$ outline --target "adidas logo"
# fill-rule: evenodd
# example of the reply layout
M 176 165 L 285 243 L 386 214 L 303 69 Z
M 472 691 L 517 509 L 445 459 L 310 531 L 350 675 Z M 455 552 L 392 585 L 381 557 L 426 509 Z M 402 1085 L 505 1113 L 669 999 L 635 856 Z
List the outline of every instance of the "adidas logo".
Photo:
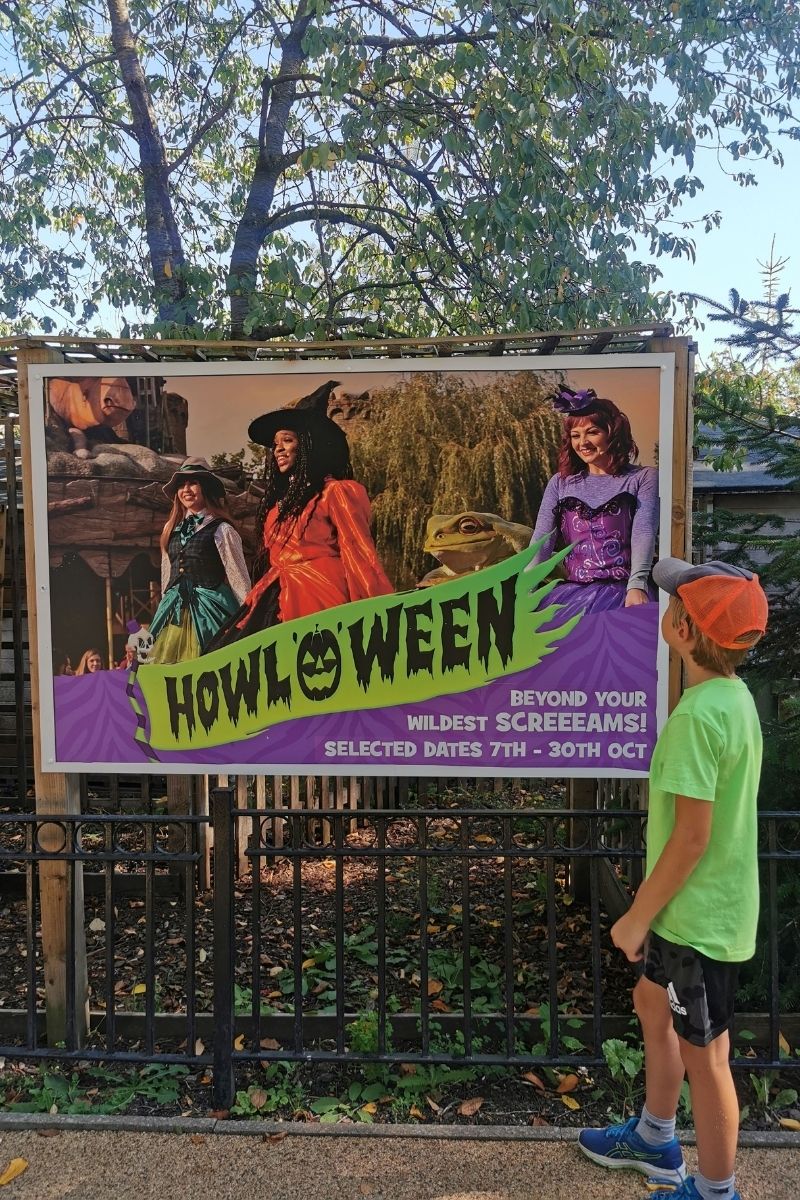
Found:
M 683 1016 L 687 1016 L 687 1010 L 685 1006 L 681 1005 L 673 983 L 669 982 L 667 989 L 667 996 L 669 1005 L 672 1011 Z

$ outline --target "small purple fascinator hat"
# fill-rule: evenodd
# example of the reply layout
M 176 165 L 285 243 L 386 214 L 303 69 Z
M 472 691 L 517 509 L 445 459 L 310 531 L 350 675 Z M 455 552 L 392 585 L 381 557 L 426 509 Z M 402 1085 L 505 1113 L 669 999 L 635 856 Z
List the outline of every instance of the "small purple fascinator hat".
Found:
M 589 411 L 596 407 L 598 399 L 597 393 L 591 388 L 576 391 L 565 385 L 560 385 L 553 398 L 552 402 L 555 410 L 565 416 L 577 416 Z

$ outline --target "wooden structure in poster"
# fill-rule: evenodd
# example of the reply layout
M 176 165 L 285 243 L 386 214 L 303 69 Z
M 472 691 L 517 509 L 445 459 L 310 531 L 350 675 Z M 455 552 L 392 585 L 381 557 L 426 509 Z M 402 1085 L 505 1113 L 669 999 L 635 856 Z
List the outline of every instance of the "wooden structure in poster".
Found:
M 23 487 L 28 496 L 31 488 L 29 367 L 34 364 L 95 361 L 117 363 L 194 361 L 200 363 L 250 359 L 278 361 L 356 359 L 368 362 L 377 358 L 407 359 L 465 356 L 465 366 L 469 355 L 552 355 L 558 353 L 646 352 L 674 355 L 674 430 L 672 472 L 671 555 L 685 557 L 691 550 L 691 469 L 693 346 L 689 339 L 672 337 L 670 328 L 652 326 L 458 338 L 370 342 L 266 343 L 138 341 L 42 338 L 0 342 L 0 355 L 17 369 L 22 455 Z M 48 1041 L 63 1040 L 68 1009 L 85 1014 L 84 1029 L 89 1030 L 81 867 L 76 863 L 73 898 L 69 897 L 67 863 L 55 857 L 39 867 Z M 32 505 L 24 506 L 25 550 L 29 620 L 36 812 L 43 818 L 39 836 L 42 849 L 59 850 L 60 828 L 43 820 L 80 813 L 78 777 L 42 771 L 40 748 L 40 687 L 37 654 L 36 580 Z M 168 807 L 173 812 L 188 811 L 192 776 L 168 777 Z M 596 781 L 584 778 L 570 780 L 568 803 L 574 809 L 595 807 Z M 680 662 L 670 660 L 669 705 L 672 709 L 681 692 Z M 75 947 L 74 970 L 67 971 L 67 946 Z M 578 878 L 572 882 L 580 892 L 589 882 Z M 74 996 L 67 997 L 68 980 L 74 980 Z M 71 937 L 67 926 L 72 912 L 75 924 Z

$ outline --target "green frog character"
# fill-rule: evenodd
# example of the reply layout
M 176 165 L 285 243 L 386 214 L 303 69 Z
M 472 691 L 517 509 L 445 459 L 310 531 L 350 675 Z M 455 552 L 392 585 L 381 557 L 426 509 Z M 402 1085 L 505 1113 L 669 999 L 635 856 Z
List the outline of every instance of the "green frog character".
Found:
M 427 522 L 424 550 L 439 560 L 441 565 L 425 575 L 416 586 L 421 588 L 443 583 L 495 564 L 519 552 L 528 546 L 533 530 L 525 525 L 510 522 L 495 514 L 468 511 L 453 515 L 434 515 Z

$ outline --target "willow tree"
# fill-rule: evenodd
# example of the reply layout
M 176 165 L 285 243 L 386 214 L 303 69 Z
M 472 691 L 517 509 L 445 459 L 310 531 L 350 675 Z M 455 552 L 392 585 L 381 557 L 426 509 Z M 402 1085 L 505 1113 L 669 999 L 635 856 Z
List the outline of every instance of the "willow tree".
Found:
M 745 181 L 749 157 L 780 157 L 779 140 L 794 136 L 800 28 L 796 4 L 781 0 L 685 0 L 667 5 L 649 0 L 474 0 L 344 3 L 333 0 L 159 0 L 97 0 L 0 0 L 4 184 L 0 198 L 0 240 L 5 290 L 0 319 L 80 329 L 128 320 L 125 329 L 184 327 L 233 335 L 453 333 L 635 319 L 653 311 L 647 292 L 658 271 L 636 260 L 636 246 L 649 242 L 652 252 L 692 255 L 691 236 L 669 221 L 703 185 L 694 165 L 697 148 L 712 148 L 704 164 L 727 158 Z
M 354 473 L 372 498 L 376 543 L 392 579 L 400 588 L 413 586 L 433 564 L 423 551 L 426 521 L 433 515 L 455 514 L 466 509 L 493 513 L 508 521 L 534 525 L 545 484 L 555 469 L 562 424 L 549 403 L 556 374 L 520 372 L 490 375 L 416 373 L 371 395 L 370 417 L 351 438 Z

